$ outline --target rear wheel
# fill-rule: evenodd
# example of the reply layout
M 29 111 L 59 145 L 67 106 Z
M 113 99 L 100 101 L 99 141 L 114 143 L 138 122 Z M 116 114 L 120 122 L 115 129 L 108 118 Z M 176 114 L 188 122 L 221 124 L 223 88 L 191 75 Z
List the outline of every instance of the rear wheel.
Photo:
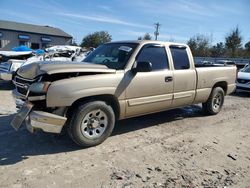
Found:
M 71 118 L 70 124 L 68 128 L 68 132 L 70 136 L 73 140 L 75 142 L 79 145 L 81 146 L 88 147 L 97 145 L 101 143 L 107 138 L 110 136 L 114 127 L 115 121 L 115 117 L 114 112 L 111 106 L 107 105 L 105 102 L 101 101 L 96 101 L 94 102 L 89 102 L 80 106 L 76 109 L 76 112 Z
M 215 87 L 212 91 L 210 95 L 208 100 L 204 103 L 202 105 L 203 109 L 207 114 L 214 115 L 220 112 L 221 109 L 223 105 L 224 101 L 224 94 L 225 96 L 224 90 L 220 87 Z

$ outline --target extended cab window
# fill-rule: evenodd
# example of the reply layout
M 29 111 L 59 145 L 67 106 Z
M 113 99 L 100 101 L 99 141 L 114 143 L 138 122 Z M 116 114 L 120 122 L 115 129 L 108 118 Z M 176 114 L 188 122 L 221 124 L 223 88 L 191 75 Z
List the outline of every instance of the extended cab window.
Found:
M 170 45 L 170 50 L 172 55 L 174 67 L 176 70 L 187 69 L 189 69 L 190 66 L 187 52 L 185 47 L 171 46 Z
M 156 45 L 148 44 L 149 45 L 145 45 L 140 52 L 136 60 L 137 62 L 141 62 L 146 61 L 151 62 L 153 71 L 157 70 L 168 69 L 168 59 L 166 54 L 165 47 L 160 45 Z

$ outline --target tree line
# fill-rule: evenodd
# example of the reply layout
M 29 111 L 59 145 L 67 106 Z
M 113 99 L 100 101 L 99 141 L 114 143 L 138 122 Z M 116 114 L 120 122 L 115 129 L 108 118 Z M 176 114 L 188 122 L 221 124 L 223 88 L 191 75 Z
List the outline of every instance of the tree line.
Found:
M 91 33 L 87 35 L 83 38 L 81 43 L 80 46 L 83 47 L 87 47 L 87 48 L 91 47 L 95 47 L 95 48 L 102 44 L 109 42 L 111 42 L 112 38 L 112 36 L 106 31 L 96 31 L 98 32 Z M 145 35 L 141 37 L 142 36 L 138 37 L 138 40 L 152 40 L 152 38 L 150 34 L 149 33 L 145 33 Z M 76 45 L 78 44 L 74 41 L 73 40 L 72 45 Z
M 211 45 L 211 38 L 208 36 L 200 34 L 198 34 L 190 38 L 187 42 L 187 43 L 190 47 L 194 56 L 199 57 L 246 57 L 250 57 L 250 41 L 246 43 L 243 46 L 243 38 L 238 27 L 235 27 L 237 28 L 231 30 L 226 36 L 223 42 L 219 42 L 214 45 Z
M 231 30 L 226 36 L 223 42 L 219 42 L 214 45 L 212 45 L 212 37 L 210 36 L 205 35 L 201 34 L 197 34 L 190 38 L 187 42 L 187 43 L 190 47 L 194 56 L 199 57 L 250 57 L 250 41 L 246 42 L 248 43 L 243 44 L 243 38 L 239 29 L 238 26 L 237 27 Z M 95 48 L 102 44 L 109 42 L 112 40 L 112 36 L 106 31 L 96 31 L 98 32 L 91 33 L 87 35 L 83 38 L 81 43 L 80 46 L 85 47 L 95 47 Z M 152 36 L 148 33 L 144 33 L 146 34 L 144 36 L 140 36 L 136 39 L 138 40 L 152 40 Z M 76 45 L 75 41 L 73 45 Z

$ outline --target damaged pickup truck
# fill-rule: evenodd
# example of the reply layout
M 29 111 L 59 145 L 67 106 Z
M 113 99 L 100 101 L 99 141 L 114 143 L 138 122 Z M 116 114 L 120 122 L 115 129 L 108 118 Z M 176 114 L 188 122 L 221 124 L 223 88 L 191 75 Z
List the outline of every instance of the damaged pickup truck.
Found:
M 224 96 L 235 90 L 236 68 L 235 66 L 204 65 L 200 67 L 195 67 L 193 57 L 188 45 L 169 42 L 149 41 L 123 41 L 103 44 L 90 54 L 82 63 L 62 62 L 56 62 L 52 64 L 44 62 L 34 63 L 21 67 L 17 72 L 14 78 L 16 88 L 13 93 L 18 99 L 23 101 L 22 107 L 10 124 L 17 130 L 24 123 L 30 132 L 37 130 L 53 133 L 60 133 L 64 127 L 67 129 L 70 136 L 76 143 L 82 146 L 93 146 L 102 143 L 111 133 L 117 120 L 143 115 L 199 103 L 202 103 L 204 111 L 211 115 L 214 115 L 220 112 L 224 101 Z

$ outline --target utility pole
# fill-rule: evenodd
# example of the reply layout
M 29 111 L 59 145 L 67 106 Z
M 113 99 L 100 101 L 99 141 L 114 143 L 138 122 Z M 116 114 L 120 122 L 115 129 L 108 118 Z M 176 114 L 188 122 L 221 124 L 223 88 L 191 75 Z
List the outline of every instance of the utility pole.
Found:
M 159 27 L 162 25 L 158 22 L 154 24 L 156 29 L 155 33 L 154 31 L 155 39 L 156 41 L 159 34 Z

